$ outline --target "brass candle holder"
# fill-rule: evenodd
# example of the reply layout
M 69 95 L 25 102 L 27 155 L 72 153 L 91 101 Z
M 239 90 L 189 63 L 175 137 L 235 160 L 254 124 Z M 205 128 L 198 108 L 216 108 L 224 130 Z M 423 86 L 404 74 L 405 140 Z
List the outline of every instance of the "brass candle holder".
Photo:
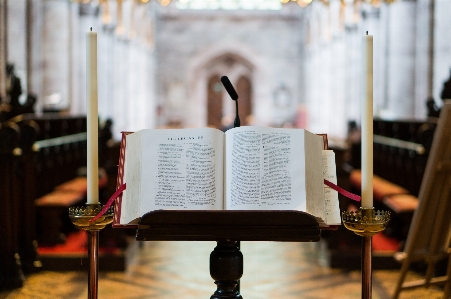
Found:
M 386 228 L 390 218 L 390 212 L 382 211 L 375 211 L 374 207 L 372 208 L 361 208 L 357 211 L 346 212 L 342 212 L 342 220 L 344 225 L 347 229 L 352 231 L 356 234 L 363 237 L 362 242 L 362 255 L 361 259 L 362 263 L 362 299 L 372 299 L 372 254 L 371 250 L 372 246 L 372 236 L 383 230 Z
M 358 211 L 342 212 L 342 220 L 344 225 L 347 229 L 352 231 L 356 234 L 363 237 L 368 236 L 372 236 L 381 231 L 385 230 L 389 221 L 390 217 L 390 212 L 382 211 L 377 211 L 373 208 L 360 208 Z
M 113 219 L 113 206 L 109 207 L 107 211 L 101 216 L 94 220 L 93 219 L 102 211 L 103 207 L 101 204 L 86 204 L 86 206 L 69 208 L 69 216 L 73 224 L 88 232 L 88 255 L 89 261 L 88 284 L 88 299 L 98 299 L 98 266 L 99 262 L 98 257 L 98 251 L 99 243 L 98 239 L 99 231 L 104 228 L 107 224 L 111 223 Z

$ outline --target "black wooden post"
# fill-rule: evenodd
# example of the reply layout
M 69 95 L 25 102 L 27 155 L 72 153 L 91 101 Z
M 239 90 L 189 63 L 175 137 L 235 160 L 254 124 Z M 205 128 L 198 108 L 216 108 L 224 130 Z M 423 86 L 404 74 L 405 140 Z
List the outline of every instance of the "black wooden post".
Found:
M 210 276 L 214 279 L 217 286 L 217 289 L 210 299 L 242 299 L 242 297 L 237 289 L 238 280 L 243 276 L 243 256 L 240 250 L 238 249 L 236 241 L 226 240 L 228 241 L 217 241 L 217 245 L 210 255 Z

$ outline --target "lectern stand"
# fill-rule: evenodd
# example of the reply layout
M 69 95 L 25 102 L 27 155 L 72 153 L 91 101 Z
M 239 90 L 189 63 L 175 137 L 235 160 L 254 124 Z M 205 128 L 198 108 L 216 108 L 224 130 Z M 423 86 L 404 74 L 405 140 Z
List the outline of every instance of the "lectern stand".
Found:
M 216 241 L 217 245 L 210 255 L 210 273 L 215 282 L 217 289 L 210 299 L 235 299 L 242 298 L 236 286 L 243 273 L 243 255 L 236 245 L 238 241 L 270 241 L 293 242 L 316 242 L 320 240 L 320 228 L 316 218 L 309 214 L 297 211 L 181 211 L 160 210 L 146 213 L 140 220 L 137 231 L 136 239 L 142 241 Z

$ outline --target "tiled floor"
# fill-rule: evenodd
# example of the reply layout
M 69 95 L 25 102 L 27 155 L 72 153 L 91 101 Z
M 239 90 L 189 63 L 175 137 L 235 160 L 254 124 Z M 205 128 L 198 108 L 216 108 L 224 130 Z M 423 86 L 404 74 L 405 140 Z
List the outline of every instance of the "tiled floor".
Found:
M 291 299 L 297 298 L 310 299 L 348 299 L 361 298 L 360 271 L 345 272 L 337 269 L 330 269 L 327 265 L 327 251 L 322 243 L 241 242 L 241 247 L 244 257 L 244 274 L 241 280 L 241 293 L 244 299 L 272 299 L 276 298 Z M 171 299 L 210 298 L 216 287 L 209 274 L 209 255 L 215 246 L 215 242 L 144 242 L 125 272 L 99 273 L 99 298 L 118 299 L 152 298 Z M 43 272 L 26 278 L 24 287 L 7 293 L 0 293 L 0 298 L 14 299 L 25 298 L 78 299 L 87 298 L 87 272 Z M 388 270 L 374 270 L 373 275 L 373 299 L 386 299 L 390 298 L 398 277 L 398 271 Z M 443 291 L 434 288 L 405 291 L 401 293 L 401 299 L 443 298 Z

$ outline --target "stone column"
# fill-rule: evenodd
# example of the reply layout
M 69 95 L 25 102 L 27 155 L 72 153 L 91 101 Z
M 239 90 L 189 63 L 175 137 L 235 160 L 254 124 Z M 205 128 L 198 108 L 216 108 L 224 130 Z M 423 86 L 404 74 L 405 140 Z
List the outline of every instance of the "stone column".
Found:
M 68 54 L 69 56 L 68 93 L 69 109 L 72 113 L 78 113 L 79 102 L 86 98 L 81 95 L 86 95 L 86 89 L 81 89 L 81 79 L 79 75 L 80 69 L 84 69 L 86 68 L 85 64 L 82 64 L 82 57 L 86 56 L 86 44 L 81 42 L 79 35 L 80 31 L 87 32 L 89 29 L 80 27 L 80 4 L 71 1 L 69 9 L 70 20 L 69 21 L 69 41 L 70 45 Z
M 315 10 L 317 7 L 321 7 L 320 4 L 312 3 L 309 13 L 306 28 L 305 61 L 305 71 L 304 73 L 306 93 L 306 102 L 308 111 L 307 120 L 307 127 L 309 130 L 318 132 L 322 130 L 320 121 L 317 116 L 320 115 L 320 107 L 323 103 L 320 94 L 320 86 L 322 79 L 321 73 L 322 67 L 320 53 L 326 45 L 321 45 L 321 20 Z
M 353 120 L 360 124 L 361 91 L 361 59 L 362 35 L 357 24 L 350 24 L 346 30 L 345 36 L 346 52 L 345 56 L 346 62 L 346 78 L 345 82 L 346 108 L 346 120 Z
M 318 119 L 317 124 L 318 128 L 320 132 L 329 132 L 330 117 L 332 117 L 333 113 L 333 109 L 331 105 L 332 100 L 331 95 L 331 81 L 332 83 L 331 68 L 332 42 L 330 39 L 322 38 L 319 45 L 319 59 L 317 67 L 319 68 L 318 81 L 317 88 L 318 96 L 316 100 L 316 105 L 317 109 L 316 118 Z M 325 119 L 321 119 L 319 115 L 324 115 Z M 324 27 L 327 25 L 323 22 L 322 27 Z M 326 118 L 329 121 L 324 121 Z
M 149 76 L 149 56 L 151 55 L 146 48 L 141 42 L 135 42 L 131 53 L 132 73 L 137 73 L 131 83 L 131 94 L 135 97 L 134 116 L 134 127 L 139 128 L 149 128 L 149 121 L 153 120 L 155 116 L 153 115 L 155 110 L 151 104 L 153 99 L 149 96 L 151 87 L 151 80 L 154 79 Z M 135 57 L 133 57 L 133 53 L 137 53 Z
M 416 117 L 423 118 L 427 116 L 426 100 L 430 97 L 433 97 L 432 83 L 433 77 L 432 66 L 433 68 L 433 42 L 434 38 L 433 34 L 434 18 L 432 17 L 434 0 L 417 0 L 416 17 L 416 40 L 415 49 L 416 53 L 415 66 L 415 105 L 414 114 Z M 436 102 L 438 103 L 440 99 L 435 98 Z
M 439 105 L 441 102 L 440 95 L 443 88 L 443 83 L 448 80 L 451 74 L 451 41 L 448 34 L 451 32 L 451 19 L 448 14 L 451 10 L 451 1 L 443 0 L 435 0 L 435 6 L 434 43 L 434 52 L 433 83 L 433 94 Z
M 113 71 L 114 75 L 113 82 L 114 87 L 113 100 L 113 116 L 116 127 L 122 130 L 131 130 L 130 123 L 130 117 L 134 117 L 130 112 L 134 101 L 130 97 L 131 72 L 130 59 L 130 52 L 131 42 L 127 36 L 128 32 L 126 27 L 129 23 L 127 18 L 128 6 L 122 1 L 118 1 L 114 11 L 116 16 L 116 23 L 113 50 L 114 48 Z
M 7 34 L 6 17 L 7 1 L 0 1 L 0 104 L 6 103 L 6 68 L 7 50 L 6 46 Z
M 114 52 L 113 71 L 114 75 L 113 82 L 114 89 L 113 98 L 113 117 L 117 128 L 121 128 L 121 130 L 130 130 L 127 126 L 128 113 L 130 104 L 128 100 L 129 72 L 128 71 L 129 66 L 128 43 L 125 39 L 117 36 L 114 36 Z
M 388 108 L 388 95 L 387 86 L 390 79 L 387 77 L 388 63 L 389 35 L 390 30 L 389 15 L 388 11 L 389 7 L 386 5 L 381 5 L 379 11 L 380 14 L 379 19 L 379 37 L 375 45 L 374 54 L 376 60 L 376 64 L 374 67 L 374 77 L 377 82 L 374 86 L 374 90 L 375 96 L 374 100 L 375 104 L 374 109 L 374 117 L 382 117 L 385 112 Z
M 344 34 L 340 33 L 335 36 L 332 43 L 331 73 L 333 76 L 331 82 L 331 103 L 332 111 L 329 123 L 329 134 L 342 139 L 346 139 L 347 125 L 346 112 L 348 108 L 345 87 L 346 89 L 346 47 L 344 38 Z
M 391 117 L 400 118 L 413 117 L 415 109 L 415 37 L 416 1 L 402 0 L 389 5 L 387 10 L 389 26 L 388 37 L 387 65 L 386 76 L 388 76 L 387 87 L 388 111 Z
M 362 22 L 359 39 L 362 46 L 364 42 L 363 40 L 367 30 L 368 34 L 373 36 L 373 83 L 374 87 L 373 94 L 373 103 L 374 113 L 377 117 L 379 112 L 386 108 L 384 88 L 386 82 L 384 77 L 385 67 L 384 63 L 386 59 L 385 54 L 386 39 L 385 38 L 386 32 L 384 27 L 386 19 L 383 15 L 384 6 L 381 8 L 367 4 L 362 6 Z M 360 67 L 363 81 L 360 81 L 363 87 L 364 80 L 366 80 L 366 75 L 363 71 L 363 53 L 361 50 L 359 59 L 360 61 Z M 359 100 L 361 101 L 365 98 L 362 93 Z
M 140 96 L 141 92 L 140 87 L 140 79 L 142 75 L 141 73 L 143 61 L 141 59 L 139 45 L 136 39 L 131 39 L 129 43 L 128 42 L 129 47 L 128 51 L 129 59 L 129 81 L 128 79 L 129 87 L 129 91 L 127 95 L 129 107 L 128 113 L 129 127 L 134 128 L 139 128 L 139 120 L 141 115 L 145 113 L 142 106 L 140 102 Z
M 27 88 L 28 92 L 37 96 L 38 101 L 35 105 L 35 112 L 39 113 L 42 109 L 43 92 L 42 87 L 43 79 L 42 81 L 43 68 L 41 51 L 43 44 L 42 40 L 43 24 L 43 6 L 42 1 L 27 0 L 27 44 L 26 48 L 27 62 Z
M 69 109 L 70 62 L 70 2 L 65 0 L 45 0 L 43 3 L 43 13 L 44 17 L 43 24 L 42 47 L 43 79 L 43 104 L 45 109 Z
M 155 16 L 153 13 L 152 6 L 146 3 L 145 10 L 146 10 L 143 14 L 143 21 L 145 20 L 146 27 L 142 29 L 141 35 L 141 39 L 143 46 L 143 54 L 146 58 L 146 64 L 144 70 L 144 76 L 142 80 L 145 88 L 145 99 L 146 105 L 145 105 L 147 113 L 145 114 L 144 127 L 149 128 L 156 127 L 157 122 L 156 107 L 156 81 L 155 77 L 156 67 L 156 53 L 154 50 L 154 22 Z
M 93 5 L 89 4 L 81 4 L 75 3 L 71 8 L 70 12 L 72 19 L 70 22 L 71 26 L 69 30 L 71 33 L 69 38 L 73 46 L 73 49 L 69 50 L 69 57 L 71 68 L 70 73 L 68 77 L 68 81 L 70 85 L 70 112 L 74 114 L 86 114 L 86 95 L 87 91 L 86 82 L 86 35 L 90 28 L 97 33 L 97 43 L 99 44 L 99 36 L 97 24 L 94 14 L 95 9 Z M 97 56 L 99 53 L 100 47 L 98 44 L 97 49 Z
M 316 118 L 311 117 L 314 113 L 314 109 L 316 93 L 316 71 L 315 73 L 316 65 L 316 58 L 315 60 L 316 47 L 311 40 L 311 43 L 306 45 L 305 56 L 306 63 L 305 64 L 305 73 L 304 77 L 306 81 L 305 85 L 306 89 L 306 103 L 308 108 L 307 123 L 307 127 L 311 130 L 313 130 L 315 123 L 313 123 Z
M 20 97 L 20 102 L 24 103 L 26 99 L 27 87 L 27 34 L 23 34 L 27 32 L 27 5 L 26 0 L 17 0 L 15 1 L 8 1 L 7 8 L 7 32 L 6 34 L 8 38 L 7 45 L 7 63 L 10 63 L 14 65 L 14 69 L 16 76 L 20 79 L 22 90 L 22 94 Z
M 113 118 L 113 102 L 115 87 L 113 83 L 114 71 L 113 60 L 114 62 L 114 26 L 108 24 L 104 24 L 98 37 L 98 50 L 100 54 L 98 58 L 99 66 L 98 80 L 99 84 L 99 114 L 102 119 Z M 113 122 L 113 126 L 115 126 L 115 122 Z M 120 133 L 120 128 L 118 132 Z

